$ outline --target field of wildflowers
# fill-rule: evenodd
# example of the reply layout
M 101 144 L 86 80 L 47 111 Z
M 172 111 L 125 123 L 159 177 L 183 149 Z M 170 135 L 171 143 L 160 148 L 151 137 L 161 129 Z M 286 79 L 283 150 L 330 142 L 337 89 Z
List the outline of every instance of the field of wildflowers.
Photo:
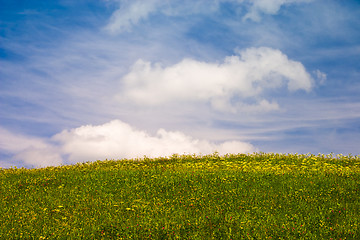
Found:
M 330 239 L 360 239 L 360 156 L 309 155 L 261 153 L 220 156 L 216 154 L 203 156 L 189 155 L 174 155 L 169 158 L 121 160 L 109 160 L 65 166 L 34 169 L 0 169 L 0 239 Z

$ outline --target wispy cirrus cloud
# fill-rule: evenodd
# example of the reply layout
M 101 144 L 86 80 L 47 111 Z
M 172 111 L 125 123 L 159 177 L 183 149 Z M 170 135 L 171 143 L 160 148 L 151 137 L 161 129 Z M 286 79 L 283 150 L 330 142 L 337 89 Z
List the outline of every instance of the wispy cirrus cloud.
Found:
M 155 11 L 160 2 L 160 1 L 156 0 L 140 1 L 137 0 L 133 1 L 120 1 L 120 8 L 113 13 L 105 29 L 109 32 L 113 34 L 119 32 L 127 31 L 131 29 L 132 26 L 137 24 L 140 20 L 146 19 L 151 12 Z
M 261 15 L 265 14 L 269 14 L 273 15 L 277 14 L 280 9 L 283 5 L 288 5 L 298 3 L 304 3 L 314 1 L 312 0 L 259 0 L 257 1 L 251 1 L 248 13 L 243 17 L 243 20 L 251 19 L 252 20 L 258 22 L 261 20 Z
M 219 0 L 215 1 L 201 0 L 195 1 L 197 2 L 187 0 L 183 1 L 169 1 L 151 0 L 145 1 L 137 0 L 131 1 L 121 0 L 117 0 L 119 7 L 116 11 L 114 11 L 108 23 L 105 27 L 105 30 L 112 34 L 121 33 L 126 31 L 130 31 L 132 27 L 138 24 L 142 21 L 146 21 L 151 14 L 157 12 L 168 16 L 172 16 L 200 14 L 207 14 L 219 11 L 221 4 L 231 3 L 239 9 L 239 13 L 243 13 L 242 9 L 247 9 L 247 13 L 243 16 L 243 20 L 250 20 L 258 22 L 261 20 L 261 15 L 266 14 L 275 15 L 283 5 L 290 5 L 296 3 L 310 2 L 314 0 L 261 0 L 257 1 L 247 0 Z

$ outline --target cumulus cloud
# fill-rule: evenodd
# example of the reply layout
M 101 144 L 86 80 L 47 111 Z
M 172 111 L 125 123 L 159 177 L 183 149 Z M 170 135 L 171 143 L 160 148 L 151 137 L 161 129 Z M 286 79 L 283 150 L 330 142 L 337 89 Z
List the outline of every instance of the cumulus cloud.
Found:
M 144 131 L 135 129 L 130 125 L 119 120 L 114 120 L 110 122 L 98 126 L 88 125 L 73 129 L 64 131 L 54 136 L 53 139 L 61 143 L 62 147 L 62 152 L 67 155 L 70 162 L 86 161 L 98 159 L 106 159 L 133 158 L 146 156 L 151 157 L 169 156 L 175 153 L 182 154 L 184 153 L 189 154 L 208 154 L 217 151 L 221 154 L 245 152 L 251 152 L 255 151 L 254 146 L 248 143 L 236 141 L 225 142 L 221 144 L 216 144 L 203 140 L 195 139 L 178 131 L 167 131 L 163 129 L 159 129 L 156 134 L 152 136 Z
M 61 164 L 70 164 L 87 161 L 110 159 L 135 158 L 146 156 L 153 157 L 169 156 L 173 154 L 210 154 L 216 151 L 222 154 L 252 152 L 256 151 L 255 147 L 249 143 L 237 141 L 229 141 L 217 144 L 204 140 L 195 139 L 179 131 L 167 131 L 163 129 L 159 129 L 153 136 L 144 131 L 138 130 L 127 124 L 117 119 L 102 125 L 87 125 L 72 129 L 63 131 L 55 135 L 50 139 L 44 139 L 15 134 L 3 128 L 0 128 L 0 152 L 10 155 L 13 161 L 25 163 L 28 166 L 42 167 L 49 166 L 57 166 Z M 0 158 L 0 165 L 3 162 Z
M 301 3 L 310 2 L 314 0 L 258 0 L 256 1 L 251 1 L 251 3 L 249 11 L 243 18 L 243 20 L 251 19 L 252 20 L 258 22 L 261 20 L 261 14 L 269 14 L 273 15 L 277 14 L 280 9 L 282 5 L 286 5 L 296 3 Z
M 197 61 L 192 59 L 185 59 L 178 63 L 171 66 L 165 67 L 158 63 L 153 64 L 139 59 L 133 66 L 130 72 L 122 79 L 123 91 L 117 98 L 123 101 L 129 100 L 140 105 L 159 105 L 171 102 L 210 102 L 211 106 L 217 110 L 234 112 L 254 109 L 267 111 L 278 109 L 277 103 L 263 98 L 263 93 L 268 90 L 280 88 L 285 85 L 289 91 L 303 90 L 310 91 L 312 87 L 313 80 L 301 63 L 290 59 L 280 51 L 275 49 L 264 47 L 258 48 L 250 48 L 243 51 L 239 51 L 238 55 L 226 57 L 222 63 L 213 63 Z M 250 99 L 255 103 L 251 105 L 245 104 L 244 101 Z

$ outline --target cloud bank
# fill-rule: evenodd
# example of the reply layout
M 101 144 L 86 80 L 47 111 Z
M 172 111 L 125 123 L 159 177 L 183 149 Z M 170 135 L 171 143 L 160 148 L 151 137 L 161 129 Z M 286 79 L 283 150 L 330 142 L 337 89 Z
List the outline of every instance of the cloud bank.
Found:
M 44 139 L 15 134 L 1 127 L 0 128 L 0 152 L 13 155 L 12 160 L 18 162 L 22 162 L 27 165 L 34 166 L 54 166 L 62 164 L 63 160 L 59 152 L 59 149 L 52 143 Z M 8 167 L 9 163 L 5 165 L 0 167 Z
M 119 120 L 115 120 L 98 126 L 87 125 L 72 129 L 63 131 L 57 134 L 50 139 L 45 139 L 33 138 L 14 134 L 0 127 L 0 150 L 4 152 L 14 154 L 13 160 L 22 162 L 35 167 L 54 166 L 62 164 L 71 164 L 79 162 L 109 159 L 136 158 L 145 156 L 154 157 L 168 156 L 175 153 L 180 154 L 210 154 L 216 151 L 221 154 L 234 153 L 254 152 L 256 150 L 254 146 L 249 143 L 237 141 L 228 141 L 218 144 L 203 140 L 195 139 L 178 131 L 168 131 L 161 129 L 153 136 L 144 131 L 138 130 L 128 124 Z
M 159 129 L 156 134 L 152 136 L 144 131 L 138 130 L 127 124 L 119 120 L 114 120 L 110 122 L 99 126 L 88 125 L 70 130 L 66 130 L 54 136 L 53 139 L 61 143 L 62 147 L 62 152 L 69 155 L 69 161 L 73 162 L 78 161 L 84 161 L 95 158 L 98 159 L 108 158 L 109 159 L 142 157 L 145 155 L 149 157 L 167 156 L 176 153 L 182 154 L 183 153 L 189 154 L 193 153 L 200 154 L 208 154 L 217 151 L 221 154 L 239 152 L 253 152 L 255 149 L 251 144 L 234 141 L 217 144 L 211 143 L 207 141 L 195 139 L 178 131 L 167 131 L 163 129 Z
M 303 65 L 299 62 L 291 60 L 279 50 L 265 47 L 258 48 L 249 48 L 238 52 L 239 55 L 226 57 L 222 63 L 213 63 L 203 62 L 191 59 L 185 59 L 175 65 L 164 67 L 157 63 L 153 64 L 139 59 L 133 66 L 131 70 L 122 80 L 123 86 L 123 91 L 117 98 L 122 101 L 129 100 L 138 104 L 148 106 L 160 105 L 173 102 L 209 102 L 215 110 L 231 112 L 244 111 L 266 111 L 275 110 L 279 108 L 276 102 L 263 98 L 266 91 L 274 90 L 286 86 L 288 90 L 292 92 L 298 90 L 311 91 L 313 84 L 313 80 Z M 246 104 L 245 102 L 251 100 L 252 104 Z

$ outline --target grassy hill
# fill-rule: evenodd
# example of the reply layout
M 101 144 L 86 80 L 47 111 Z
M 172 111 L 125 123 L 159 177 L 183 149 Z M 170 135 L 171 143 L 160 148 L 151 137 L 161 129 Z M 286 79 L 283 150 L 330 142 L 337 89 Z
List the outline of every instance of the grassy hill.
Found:
M 109 160 L 65 166 L 36 169 L 19 169 L 13 168 L 0 170 L 0 239 L 360 239 L 360 156 L 302 155 L 288 155 L 259 153 L 220 156 L 216 154 L 204 156 L 186 155 L 174 155 L 168 158 L 124 160 Z

